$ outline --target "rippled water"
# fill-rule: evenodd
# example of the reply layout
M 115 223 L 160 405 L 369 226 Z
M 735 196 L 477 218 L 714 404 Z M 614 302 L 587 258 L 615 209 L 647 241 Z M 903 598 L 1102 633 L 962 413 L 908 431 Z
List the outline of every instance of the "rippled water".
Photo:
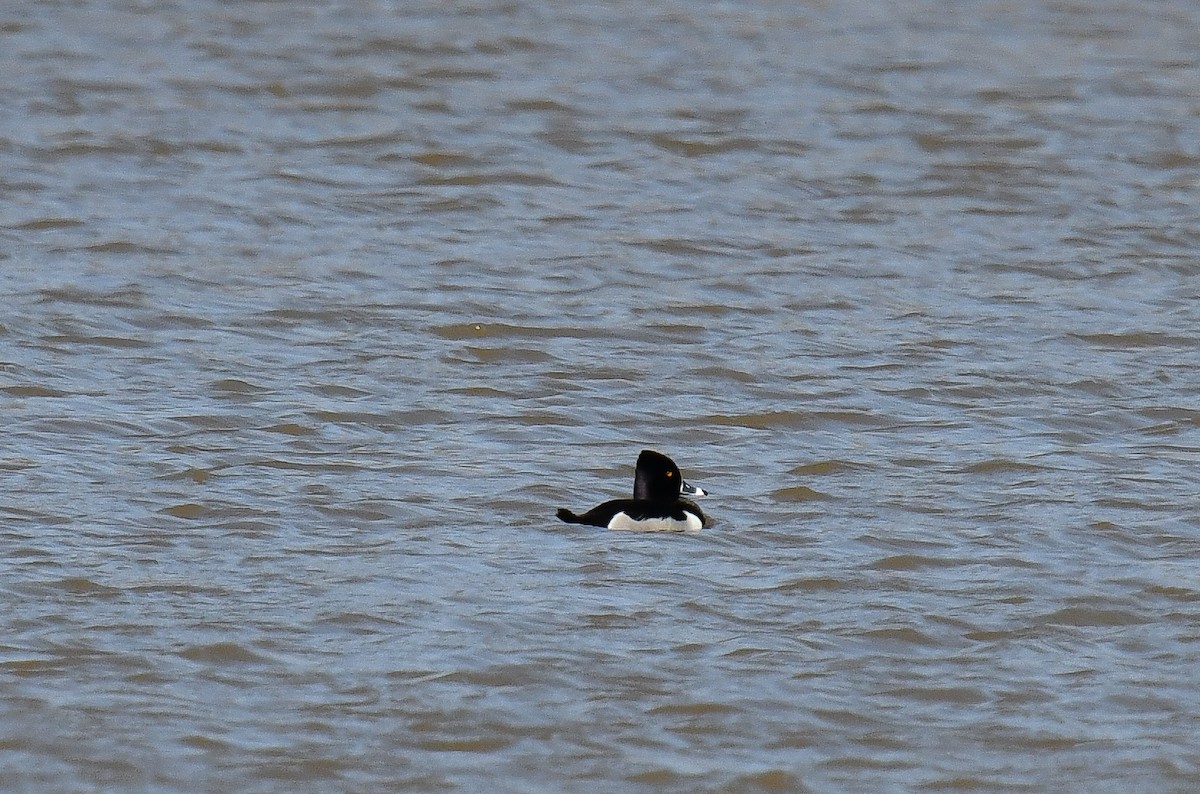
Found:
M 1200 784 L 1200 473 L 1199 8 L 1188 2 L 783 3 L 303 3 L 110 0 L 16 4 L 0 12 L 0 278 L 5 299 L 0 315 L 0 787 L 7 791 L 1195 791 Z M 640 448 L 664 450 L 703 488 L 714 526 L 697 535 L 617 533 L 557 523 L 552 513 L 627 494 Z

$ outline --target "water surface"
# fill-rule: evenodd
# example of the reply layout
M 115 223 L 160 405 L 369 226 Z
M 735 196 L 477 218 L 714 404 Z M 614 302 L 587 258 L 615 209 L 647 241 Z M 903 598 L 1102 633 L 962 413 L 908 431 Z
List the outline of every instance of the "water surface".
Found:
M 776 3 L 304 3 L 108 2 L 26 4 L 0 13 L 0 286 L 0 561 L 0 781 L 6 791 L 1194 791 L 1200 782 L 1200 578 L 1198 165 L 1199 10 L 1186 2 Z M 627 494 L 641 448 L 662 449 L 713 495 L 703 503 L 715 524 L 697 535 L 615 533 L 557 523 L 552 513 Z

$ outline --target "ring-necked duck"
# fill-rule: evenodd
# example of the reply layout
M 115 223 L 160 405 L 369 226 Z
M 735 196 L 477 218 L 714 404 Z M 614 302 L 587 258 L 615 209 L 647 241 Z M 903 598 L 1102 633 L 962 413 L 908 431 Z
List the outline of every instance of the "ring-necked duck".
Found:
M 685 482 L 676 464 L 668 457 L 652 450 L 642 450 L 637 461 L 633 499 L 621 499 L 605 502 L 582 514 L 576 514 L 565 508 L 558 509 L 556 516 L 564 522 L 594 525 L 606 528 L 651 531 L 697 531 L 705 525 L 705 517 L 699 507 L 681 496 L 706 496 L 706 492 Z

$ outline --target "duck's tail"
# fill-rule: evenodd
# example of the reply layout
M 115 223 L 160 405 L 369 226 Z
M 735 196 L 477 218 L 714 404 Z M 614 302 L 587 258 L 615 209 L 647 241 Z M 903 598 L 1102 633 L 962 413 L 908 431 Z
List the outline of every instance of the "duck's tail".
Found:
M 556 513 L 557 518 L 568 523 L 584 523 L 579 515 L 566 508 L 559 508 Z

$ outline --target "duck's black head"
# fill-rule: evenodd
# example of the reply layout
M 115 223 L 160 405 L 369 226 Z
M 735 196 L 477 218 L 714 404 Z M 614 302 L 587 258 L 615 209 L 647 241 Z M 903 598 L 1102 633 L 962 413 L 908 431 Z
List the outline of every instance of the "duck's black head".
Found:
M 652 450 L 643 450 L 637 459 L 634 492 L 634 499 L 672 502 L 679 499 L 681 495 L 698 496 L 707 495 L 704 491 L 685 482 L 678 467 L 669 457 Z

